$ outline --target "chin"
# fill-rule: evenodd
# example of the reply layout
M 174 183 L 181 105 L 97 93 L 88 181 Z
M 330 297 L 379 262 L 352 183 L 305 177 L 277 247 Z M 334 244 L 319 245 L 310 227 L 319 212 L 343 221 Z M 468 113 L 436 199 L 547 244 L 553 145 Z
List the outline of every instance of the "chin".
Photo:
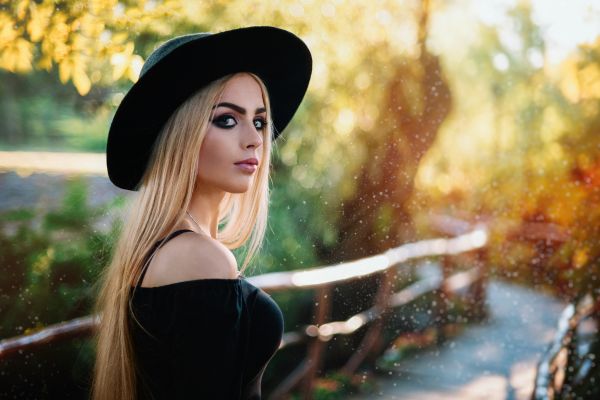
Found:
M 223 187 L 223 191 L 224 190 L 230 193 L 244 193 L 248 191 L 250 189 L 251 185 L 251 181 L 249 181 L 245 184 L 237 184 L 228 185 L 227 187 Z
M 215 189 L 219 189 L 225 192 L 232 193 L 244 193 L 248 191 L 251 187 L 254 181 L 254 177 L 233 177 L 229 176 L 225 177 L 218 177 L 214 176 L 209 179 L 203 179 L 199 177 L 196 182 L 196 186 Z
M 249 187 L 245 187 L 247 188 L 232 190 L 227 190 L 227 192 L 235 194 L 239 194 L 246 193 L 248 191 Z

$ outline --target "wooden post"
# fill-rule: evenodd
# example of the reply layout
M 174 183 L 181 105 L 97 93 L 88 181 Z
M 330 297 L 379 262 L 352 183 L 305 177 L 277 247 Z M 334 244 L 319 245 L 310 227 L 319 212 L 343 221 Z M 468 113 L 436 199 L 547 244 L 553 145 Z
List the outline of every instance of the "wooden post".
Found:
M 471 301 L 473 317 L 477 320 L 481 320 L 487 317 L 487 308 L 485 303 L 486 299 L 486 295 L 488 275 L 488 265 L 487 248 L 483 247 L 476 251 L 476 260 L 478 271 L 478 278 L 473 285 L 473 295 Z
M 303 378 L 306 374 L 310 365 L 308 358 L 304 358 L 297 366 L 290 375 L 283 380 L 273 391 L 270 395 L 268 399 L 271 400 L 278 400 L 282 399 L 287 398 L 290 392 L 296 387 L 300 384 Z
M 316 313 L 314 324 L 316 329 L 314 335 L 310 341 L 307 356 L 309 364 L 307 371 L 304 378 L 303 387 L 303 400 L 312 400 L 313 396 L 314 381 L 317 376 L 319 369 L 321 365 L 323 350 L 325 343 L 319 335 L 318 330 L 319 326 L 327 322 L 330 313 L 331 303 L 331 285 L 326 285 L 317 289 L 315 299 L 317 303 L 315 307 Z
M 389 299 L 393 288 L 392 283 L 395 281 L 396 268 L 388 268 L 382 275 L 382 281 L 379 286 L 375 302 L 378 309 L 381 310 L 381 316 L 376 319 L 365 335 L 358 348 L 341 370 L 341 373 L 350 377 L 365 359 L 368 356 L 372 356 L 379 352 L 381 348 L 384 344 L 382 340 L 382 331 L 389 306 Z
M 442 277 L 443 279 L 441 284 L 439 290 L 435 291 L 436 294 L 435 299 L 436 304 L 433 307 L 435 320 L 434 325 L 436 326 L 437 332 L 436 343 L 441 343 L 446 340 L 445 327 L 448 321 L 448 304 L 450 293 L 448 289 L 448 280 L 453 268 L 453 259 L 451 255 L 446 254 L 442 256 L 441 263 Z

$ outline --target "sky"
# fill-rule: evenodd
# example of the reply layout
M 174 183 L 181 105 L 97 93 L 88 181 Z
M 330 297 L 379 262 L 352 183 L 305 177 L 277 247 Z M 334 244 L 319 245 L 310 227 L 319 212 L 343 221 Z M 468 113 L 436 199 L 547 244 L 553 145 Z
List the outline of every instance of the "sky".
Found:
M 576 48 L 577 43 L 591 42 L 600 35 L 600 1 L 596 0 L 530 0 L 533 10 L 533 18 L 537 25 L 541 27 L 548 45 L 547 52 L 547 61 L 552 64 L 557 64 Z M 476 0 L 470 2 L 471 10 L 481 22 L 498 27 L 501 33 L 500 37 L 508 48 L 514 48 L 519 46 L 515 35 L 511 33 L 510 26 L 507 22 L 506 10 L 511 8 L 518 4 L 519 0 Z

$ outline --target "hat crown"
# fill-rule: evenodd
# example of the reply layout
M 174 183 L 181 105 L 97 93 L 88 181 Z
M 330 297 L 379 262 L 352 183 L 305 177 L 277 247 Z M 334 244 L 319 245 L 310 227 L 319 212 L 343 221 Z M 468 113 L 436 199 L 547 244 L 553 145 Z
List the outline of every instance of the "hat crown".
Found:
M 178 36 L 170 39 L 164 42 L 154 49 L 143 65 L 139 77 L 141 77 L 158 62 L 174 50 L 188 42 L 196 39 L 212 35 L 214 33 L 208 32 L 202 32 L 198 33 L 195 33 Z

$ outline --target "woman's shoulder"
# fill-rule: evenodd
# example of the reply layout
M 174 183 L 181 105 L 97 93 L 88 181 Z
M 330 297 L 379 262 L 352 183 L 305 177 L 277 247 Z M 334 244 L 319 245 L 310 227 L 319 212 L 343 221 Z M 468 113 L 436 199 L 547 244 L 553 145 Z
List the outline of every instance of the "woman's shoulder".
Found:
M 209 279 L 215 280 L 234 279 L 238 277 L 238 266 L 234 255 L 228 248 L 218 241 L 194 232 L 190 231 L 178 235 L 167 242 L 155 252 L 147 268 L 144 280 L 140 286 L 145 287 L 151 287 L 175 284 L 181 282 Z

